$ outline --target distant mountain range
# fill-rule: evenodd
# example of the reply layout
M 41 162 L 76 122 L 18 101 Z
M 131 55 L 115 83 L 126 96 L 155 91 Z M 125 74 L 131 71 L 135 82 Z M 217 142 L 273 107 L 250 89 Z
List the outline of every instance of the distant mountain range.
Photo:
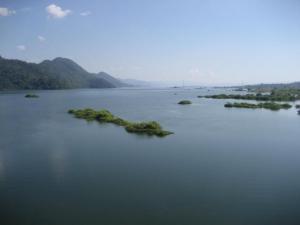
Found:
M 148 81 L 145 81 L 133 79 L 121 79 L 121 81 L 132 86 L 141 87 L 148 87 L 155 86 L 154 84 Z
M 132 86 L 104 72 L 101 72 L 97 74 L 88 72 L 72 60 L 59 57 L 52 60 L 46 60 L 40 63 L 29 63 L 24 61 L 12 59 L 7 59 L 0 57 L 0 90 L 36 89 L 61 89 L 84 88 L 111 88 Z
M 118 79 L 104 72 L 94 73 L 89 73 L 79 65 L 70 59 L 58 57 L 52 60 L 45 60 L 40 63 L 29 63 L 24 61 L 13 59 L 6 59 L 0 56 L 0 90 L 42 89 L 63 89 L 86 88 L 105 88 L 128 87 L 145 87 L 158 86 L 162 85 L 161 82 L 150 82 L 131 79 Z M 276 88 L 295 88 L 300 89 L 300 82 L 292 82 L 294 83 L 278 84 L 261 84 L 253 85 L 233 86 L 236 87 L 254 89 L 268 90 Z

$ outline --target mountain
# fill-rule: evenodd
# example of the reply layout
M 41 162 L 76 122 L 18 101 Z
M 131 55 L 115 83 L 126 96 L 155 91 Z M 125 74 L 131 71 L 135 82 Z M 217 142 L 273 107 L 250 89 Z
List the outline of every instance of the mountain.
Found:
M 149 87 L 154 85 L 149 82 L 145 81 L 144 81 L 133 79 L 121 79 L 122 82 L 132 86 L 141 87 Z
M 133 86 L 128 83 L 124 82 L 123 82 L 120 80 L 104 72 L 99 72 L 97 75 L 96 73 L 96 77 L 103 79 L 118 87 L 126 87 Z
M 25 62 L 20 60 L 8 59 L 0 57 L 0 90 L 32 89 L 60 89 L 83 88 L 112 88 L 126 86 L 126 84 L 103 72 L 96 74 L 87 72 L 87 71 L 70 59 L 58 57 L 52 60 L 46 60 L 38 64 Z

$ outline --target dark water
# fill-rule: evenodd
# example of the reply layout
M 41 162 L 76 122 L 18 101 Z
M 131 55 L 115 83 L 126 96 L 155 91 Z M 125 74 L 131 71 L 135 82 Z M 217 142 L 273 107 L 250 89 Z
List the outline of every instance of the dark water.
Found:
M 178 89 L 152 90 L 117 89 L 113 90 L 91 90 L 39 91 L 39 99 L 26 99 L 23 92 L 0 94 L 0 225 L 147 225 L 178 225 L 291 225 L 300 224 L 300 118 L 294 109 L 286 111 L 274 112 L 265 110 L 225 109 L 223 100 L 201 99 L 195 97 L 200 94 L 207 93 L 206 90 L 182 90 Z M 95 122 L 89 123 L 83 120 L 76 119 L 66 113 L 69 108 L 105 108 L 123 118 L 131 120 L 157 120 L 167 129 L 176 133 L 165 138 L 148 137 L 125 133 L 123 128 L 108 124 L 101 125 Z M 177 105 L 178 100 L 189 99 L 194 103 L 188 106 Z

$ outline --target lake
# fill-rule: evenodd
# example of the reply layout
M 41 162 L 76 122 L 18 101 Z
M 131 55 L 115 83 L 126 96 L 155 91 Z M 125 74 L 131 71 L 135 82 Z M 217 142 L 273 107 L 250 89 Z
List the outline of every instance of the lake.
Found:
M 166 225 L 291 225 L 300 224 L 300 119 L 295 108 L 279 111 L 239 109 L 225 109 L 224 104 L 229 100 L 200 99 L 197 95 L 221 93 L 225 90 L 213 89 L 138 89 L 89 89 L 46 91 L 35 91 L 41 98 L 33 99 L 24 98 L 25 92 L 0 92 L 0 225 L 11 225 Z M 121 127 L 111 124 L 101 124 L 73 118 L 67 111 L 86 107 L 110 110 L 113 114 L 132 121 L 157 120 L 165 129 L 176 133 L 163 138 L 145 136 L 128 133 Z M 177 102 L 184 99 L 192 100 L 193 105 L 178 105 Z

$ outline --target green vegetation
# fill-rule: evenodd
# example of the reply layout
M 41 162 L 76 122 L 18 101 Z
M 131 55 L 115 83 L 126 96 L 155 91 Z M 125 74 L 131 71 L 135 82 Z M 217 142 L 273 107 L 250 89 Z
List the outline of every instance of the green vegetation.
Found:
M 25 98 L 38 98 L 39 96 L 35 94 L 27 94 L 26 93 Z
M 192 102 L 188 100 L 181 100 L 181 101 L 177 103 L 183 105 L 192 104 Z
M 159 137 L 163 137 L 174 133 L 167 131 L 163 130 L 159 123 L 155 122 L 156 121 L 144 122 L 131 122 L 115 116 L 110 112 L 107 110 L 100 110 L 98 111 L 88 108 L 84 109 L 77 109 L 79 110 L 71 109 L 67 112 L 71 114 L 72 114 L 77 118 L 86 119 L 84 120 L 91 121 L 97 121 L 101 123 L 112 123 L 124 127 L 126 131 L 131 133 L 146 134 L 151 136 L 154 135 Z
M 164 131 L 160 125 L 160 124 L 155 121 L 151 121 L 149 122 L 131 123 L 126 125 L 125 128 L 127 132 L 134 133 L 145 133 L 149 135 L 155 135 L 161 137 L 171 134 L 172 134 L 172 132 L 166 131 Z
M 283 89 L 279 90 L 275 89 L 268 94 L 256 93 L 258 94 L 248 94 L 244 95 L 234 94 L 225 95 L 227 94 L 212 95 L 204 96 L 205 98 L 222 99 L 228 99 L 247 100 L 267 101 L 293 101 L 300 100 L 300 89 Z M 202 96 L 197 96 L 200 97 L 204 97 Z
M 59 89 L 82 88 L 110 88 L 124 86 L 122 82 L 103 72 L 98 74 L 90 73 L 85 70 L 73 61 L 65 58 L 56 58 L 52 60 L 46 60 L 38 64 L 34 63 L 28 63 L 24 61 L 7 59 L 0 57 L 0 90 L 35 89 Z
M 288 109 L 292 107 L 290 104 L 280 104 L 272 102 L 268 102 L 264 103 L 254 104 L 242 102 L 243 103 L 234 102 L 236 103 L 226 103 L 224 106 L 224 107 L 229 108 L 242 108 L 257 109 L 261 108 L 268 109 L 276 111 L 282 109 Z

